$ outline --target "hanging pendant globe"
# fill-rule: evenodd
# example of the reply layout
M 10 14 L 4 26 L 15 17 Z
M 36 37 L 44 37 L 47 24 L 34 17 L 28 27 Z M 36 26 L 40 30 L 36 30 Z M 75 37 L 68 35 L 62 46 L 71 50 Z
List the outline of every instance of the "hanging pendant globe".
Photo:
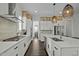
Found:
M 52 18 L 52 22 L 55 23 L 57 22 L 57 16 L 53 16 Z
M 63 15 L 62 13 L 63 17 L 69 17 L 73 16 L 74 11 L 73 7 L 69 4 L 68 4 L 64 7 L 63 11 Z

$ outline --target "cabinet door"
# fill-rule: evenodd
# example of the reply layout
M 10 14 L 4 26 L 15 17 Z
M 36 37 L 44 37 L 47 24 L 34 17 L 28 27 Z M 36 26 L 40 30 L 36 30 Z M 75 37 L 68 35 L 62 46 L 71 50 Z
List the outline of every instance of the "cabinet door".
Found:
M 31 40 L 30 36 L 27 36 L 24 40 L 24 51 L 26 52 L 31 42 Z
M 78 54 L 77 49 L 78 48 L 63 48 L 62 51 L 62 56 L 77 56 L 77 52 Z
M 48 55 L 51 55 L 51 51 L 52 49 L 51 44 L 51 40 L 52 39 L 48 38 L 46 40 L 46 48 Z
M 27 43 L 27 42 L 28 41 L 26 37 L 24 40 L 24 44 L 23 42 L 24 46 L 24 51 L 26 52 L 28 48 Z
M 24 41 L 21 41 L 18 45 L 18 50 L 19 56 L 23 56 L 25 54 L 24 47 Z
M 0 15 L 8 14 L 8 3 L 0 3 Z
M 51 41 L 50 37 L 48 41 L 50 42 L 48 42 L 49 46 L 49 54 L 51 57 L 52 53 L 51 51 L 52 51 Z
M 39 25 L 40 23 L 39 27 L 40 25 L 40 30 L 43 30 L 44 25 L 44 21 L 40 21 Z

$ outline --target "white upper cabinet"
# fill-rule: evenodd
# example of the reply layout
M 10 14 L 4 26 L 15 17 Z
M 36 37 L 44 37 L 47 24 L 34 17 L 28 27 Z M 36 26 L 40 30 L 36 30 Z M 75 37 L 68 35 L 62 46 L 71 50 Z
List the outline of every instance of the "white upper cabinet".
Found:
M 65 56 L 79 56 L 77 55 L 78 53 L 77 48 L 63 48 L 62 50 L 62 54 L 60 55 Z
M 8 3 L 0 3 L 0 15 L 7 14 L 8 14 Z
M 52 25 L 51 21 L 40 21 L 40 30 L 52 30 Z
M 12 7 L 8 3 L 0 3 L 0 15 L 5 15 L 5 14 L 9 14 L 12 13 L 15 14 L 15 16 L 17 16 L 18 17 L 21 16 L 21 9 L 20 7 L 19 4 L 16 4 L 12 6 Z M 12 8 L 14 6 L 14 8 Z M 11 8 L 10 7 L 11 7 Z M 12 10 L 12 11 L 11 11 Z
M 19 4 L 16 4 L 15 11 L 17 12 L 15 13 L 16 17 L 22 16 L 22 12 L 20 7 Z

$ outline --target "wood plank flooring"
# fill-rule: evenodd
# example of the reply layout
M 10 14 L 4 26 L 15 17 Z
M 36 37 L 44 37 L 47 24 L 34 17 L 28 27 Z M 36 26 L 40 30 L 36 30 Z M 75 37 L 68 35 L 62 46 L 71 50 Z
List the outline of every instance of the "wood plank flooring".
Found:
M 47 56 L 47 54 L 44 48 L 44 43 L 40 41 L 36 38 L 32 41 L 32 42 L 28 50 L 25 55 L 26 56 Z

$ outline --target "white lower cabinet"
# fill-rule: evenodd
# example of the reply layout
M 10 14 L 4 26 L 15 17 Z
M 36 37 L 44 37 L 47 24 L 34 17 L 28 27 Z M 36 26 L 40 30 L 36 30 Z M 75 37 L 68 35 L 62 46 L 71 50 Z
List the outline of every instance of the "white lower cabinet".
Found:
M 24 49 L 24 55 L 25 53 L 26 52 L 28 48 L 26 43 L 24 41 L 23 45 Z
M 78 56 L 79 54 L 79 48 L 77 47 L 60 47 L 60 45 L 59 45 L 53 41 L 52 42 L 52 47 L 51 52 L 52 52 L 51 56 Z
M 24 55 L 28 48 L 31 42 L 30 38 L 29 37 L 25 37 L 24 40 L 19 43 L 18 52 L 19 52 L 19 56 L 24 56 Z
M 52 56 L 77 56 L 78 54 L 78 48 L 74 48 L 68 47 L 70 48 L 65 47 L 67 48 L 62 48 L 58 46 L 55 44 L 54 44 L 52 48 Z
M 57 44 L 58 43 L 54 41 L 49 38 L 46 38 L 45 41 L 45 48 L 49 56 L 79 56 L 79 48 L 77 47 L 61 47 L 61 46 Z
M 78 54 L 78 49 L 76 48 L 63 48 L 61 52 L 62 56 L 77 56 Z
M 49 56 L 51 56 L 51 46 L 52 48 L 51 43 L 51 39 L 47 38 L 45 42 L 46 44 L 46 50 Z
M 19 56 L 23 56 L 25 52 L 24 49 L 24 41 L 21 41 L 18 45 L 18 50 Z
M 60 56 L 61 55 L 60 52 L 61 52 L 59 47 L 57 45 L 53 44 L 52 50 L 53 48 L 52 53 L 52 55 L 55 56 Z
M 26 38 L 23 38 L 23 40 L 19 42 L 9 49 L 5 51 L 0 55 L 2 56 L 24 56 L 24 55 L 28 48 L 31 42 L 31 39 L 27 37 L 28 38 L 24 37 Z

